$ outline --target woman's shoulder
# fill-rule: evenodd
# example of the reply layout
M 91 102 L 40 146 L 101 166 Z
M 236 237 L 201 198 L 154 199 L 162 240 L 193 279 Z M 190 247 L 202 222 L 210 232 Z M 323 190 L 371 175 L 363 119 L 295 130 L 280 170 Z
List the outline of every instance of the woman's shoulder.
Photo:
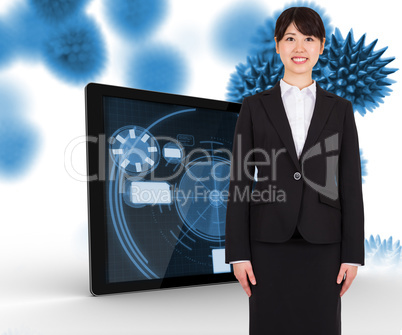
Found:
M 339 105 L 346 106 L 349 104 L 352 104 L 352 102 L 346 98 L 336 94 L 323 88 L 317 83 L 316 84 L 317 94 L 322 94 L 333 99 L 339 103 Z M 245 96 L 242 103 L 244 103 L 246 99 L 248 104 L 253 103 L 259 101 L 264 95 L 268 95 L 272 94 L 275 89 L 277 89 L 276 85 L 275 85 L 265 90 L 261 91 L 260 91 L 252 95 Z
M 243 102 L 242 102 L 243 104 L 246 99 L 248 103 L 258 101 L 263 95 L 270 94 L 274 88 L 275 87 L 271 87 L 271 88 L 261 91 L 254 93 L 254 94 L 243 97 Z
M 338 102 L 344 105 L 351 104 L 351 101 L 344 97 L 338 95 L 332 92 L 322 88 L 320 85 L 317 85 L 317 93 L 320 89 L 325 95 L 330 97 L 334 99 Z

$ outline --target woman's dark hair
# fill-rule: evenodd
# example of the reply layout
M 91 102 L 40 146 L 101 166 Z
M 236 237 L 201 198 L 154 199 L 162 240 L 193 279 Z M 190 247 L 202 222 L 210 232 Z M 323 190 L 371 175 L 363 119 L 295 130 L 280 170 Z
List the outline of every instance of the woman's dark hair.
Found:
M 301 33 L 307 36 L 314 36 L 322 42 L 325 35 L 325 28 L 322 20 L 318 13 L 312 9 L 307 7 L 291 7 L 282 12 L 278 18 L 276 22 L 275 31 L 274 35 L 277 39 L 277 42 L 281 41 L 284 35 L 287 28 L 294 22 L 295 26 Z

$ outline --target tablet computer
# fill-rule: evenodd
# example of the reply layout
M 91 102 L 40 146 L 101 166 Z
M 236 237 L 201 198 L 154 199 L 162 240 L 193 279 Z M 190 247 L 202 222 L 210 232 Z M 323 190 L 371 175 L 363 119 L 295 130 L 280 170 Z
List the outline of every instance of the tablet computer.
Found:
M 236 281 L 231 265 L 225 263 L 225 228 L 226 204 L 229 186 L 231 153 L 235 127 L 241 104 L 210 99 L 91 83 L 85 87 L 86 109 L 89 238 L 90 268 L 90 290 L 93 295 Z

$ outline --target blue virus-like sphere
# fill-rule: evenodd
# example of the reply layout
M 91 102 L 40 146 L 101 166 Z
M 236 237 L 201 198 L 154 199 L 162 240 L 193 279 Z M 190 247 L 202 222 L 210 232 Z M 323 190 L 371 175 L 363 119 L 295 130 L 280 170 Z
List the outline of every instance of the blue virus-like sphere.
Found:
M 20 94 L 16 88 L 3 80 L 0 84 L 0 139 L 0 178 L 18 177 L 27 171 L 32 165 L 38 149 L 39 138 L 37 130 L 25 120 L 23 111 L 25 107 Z
M 367 166 L 368 160 L 364 158 L 363 157 L 363 153 L 362 149 L 359 149 L 360 154 L 361 166 L 362 183 L 365 183 L 365 181 L 364 177 L 367 176 Z
M 214 45 L 214 49 L 227 58 L 234 60 L 244 59 L 247 54 L 247 50 L 250 49 L 251 41 L 259 26 L 263 21 L 266 15 L 264 9 L 249 2 L 242 2 L 222 12 L 224 13 L 217 17 L 211 31 L 212 35 L 211 40 Z
M 104 66 L 106 59 L 106 53 L 105 44 L 98 28 L 93 20 L 80 16 L 82 17 L 72 19 L 52 31 L 44 42 L 42 52 L 45 61 L 48 67 L 61 78 L 73 83 L 81 83 L 91 81 L 95 76 L 99 75 Z
M 7 116 L 6 117 L 3 112 L 0 116 L 0 176 L 11 177 L 18 177 L 27 171 L 36 155 L 39 141 L 37 132 L 33 127 L 29 125 L 21 118 L 13 115 Z
M 313 78 L 320 84 L 322 88 L 334 93 L 351 101 L 355 109 L 364 117 L 367 109 L 371 112 L 383 102 L 382 98 L 389 94 L 393 91 L 388 87 L 396 81 L 387 77 L 399 69 L 387 68 L 385 66 L 395 59 L 395 57 L 390 57 L 384 59 L 380 58 L 388 47 L 383 48 L 377 51 L 373 51 L 378 39 L 365 46 L 365 34 L 355 43 L 352 28 L 348 33 L 345 40 L 337 27 L 331 38 L 331 42 L 329 46 L 329 51 L 325 54 L 321 55 L 317 64 L 313 70 Z
M 320 16 L 324 24 L 326 35 L 326 43 L 329 41 L 334 28 L 332 26 L 330 17 L 326 14 L 325 9 L 321 7 L 312 1 L 299 1 L 289 3 L 284 6 L 282 10 L 275 11 L 272 17 L 266 19 L 264 26 L 259 27 L 256 34 L 252 39 L 253 46 L 250 50 L 249 54 L 253 55 L 257 54 L 261 54 L 267 59 L 272 58 L 276 53 L 274 35 L 276 22 L 281 13 L 286 9 L 290 7 L 308 7 L 312 9 L 317 12 Z
M 247 64 L 240 63 L 240 64 L 236 66 L 236 72 L 232 73 L 229 84 L 228 83 L 226 97 L 229 101 L 242 103 L 244 98 L 273 87 L 283 76 L 284 72 L 284 67 L 282 62 L 276 57 L 272 57 L 271 60 L 266 61 L 264 56 L 260 54 L 256 56 L 247 56 Z
M 104 13 L 113 27 L 128 38 L 133 39 L 143 39 L 148 37 L 162 22 L 166 15 L 168 2 L 164 0 L 104 0 Z
M 0 21 L 0 37 L 1 35 L 0 42 L 0 67 L 3 66 L 7 65 L 7 64 L 11 59 L 14 46 L 14 42 L 7 25 Z
M 24 109 L 24 105 L 22 101 L 19 96 L 21 93 L 17 89 L 16 85 L 11 84 L 5 80 L 0 80 L 0 102 L 1 100 L 0 109 L 0 121 L 7 116 L 15 115 Z
M 186 86 L 188 75 L 188 68 L 187 63 L 181 53 L 170 46 L 164 45 L 150 45 L 142 48 L 134 56 L 130 63 L 128 75 L 128 85 L 135 88 L 172 93 L 180 93 Z
M 53 24 L 57 24 L 82 10 L 84 6 L 89 0 L 29 0 L 30 5 L 34 8 L 38 16 L 47 22 Z
M 365 33 L 358 42 L 354 42 L 352 29 L 344 40 L 340 32 L 336 27 L 335 32 L 331 37 L 330 43 L 326 44 L 324 51 L 313 70 L 313 77 L 320 85 L 324 89 L 334 93 L 351 101 L 355 110 L 364 116 L 367 110 L 371 111 L 384 101 L 381 99 L 393 91 L 388 87 L 396 81 L 386 77 L 399 69 L 384 67 L 396 58 L 394 57 L 384 59 L 380 58 L 387 48 L 373 52 L 377 39 L 367 46 L 364 45 Z M 243 97 L 260 91 L 262 87 L 257 87 L 261 74 L 260 69 L 270 63 L 278 63 L 279 56 L 273 55 L 269 61 L 265 55 L 258 54 L 254 57 L 250 57 L 246 66 L 237 66 L 237 74 L 232 75 L 231 82 L 228 87 L 228 97 L 235 101 L 241 102 Z M 272 64 L 267 67 L 272 68 Z
M 401 248 L 400 239 L 394 242 L 392 236 L 387 239 L 381 240 L 380 236 L 378 235 L 374 238 L 372 234 L 369 239 L 365 239 L 365 257 L 370 264 L 386 267 L 386 266 L 391 267 L 402 265 L 401 254 Z
M 48 35 L 50 30 L 46 24 L 40 19 L 30 7 L 25 4 L 21 4 L 4 17 L 2 21 L 7 29 L 7 34 L 8 38 L 11 43 L 12 53 L 15 58 L 29 58 L 30 60 L 39 59 L 41 47 L 43 43 L 44 38 Z

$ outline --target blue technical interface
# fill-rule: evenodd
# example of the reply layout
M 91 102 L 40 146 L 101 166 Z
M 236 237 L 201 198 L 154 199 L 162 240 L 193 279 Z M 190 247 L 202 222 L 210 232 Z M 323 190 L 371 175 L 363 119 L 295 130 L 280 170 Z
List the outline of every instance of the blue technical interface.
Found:
M 114 97 L 103 97 L 106 144 L 105 150 L 106 158 L 107 255 L 107 282 L 112 283 L 229 272 L 231 268 L 224 261 L 226 203 L 229 184 L 231 151 L 236 122 L 238 117 L 237 113 Z

